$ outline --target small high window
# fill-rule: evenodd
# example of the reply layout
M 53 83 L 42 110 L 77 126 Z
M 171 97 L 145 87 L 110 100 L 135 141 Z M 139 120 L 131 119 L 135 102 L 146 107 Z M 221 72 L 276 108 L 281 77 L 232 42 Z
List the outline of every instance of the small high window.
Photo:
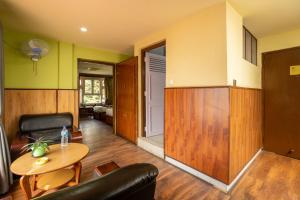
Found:
M 243 58 L 248 61 L 255 65 L 257 65 L 257 39 L 251 34 L 249 30 L 247 30 L 244 26 L 243 28 Z

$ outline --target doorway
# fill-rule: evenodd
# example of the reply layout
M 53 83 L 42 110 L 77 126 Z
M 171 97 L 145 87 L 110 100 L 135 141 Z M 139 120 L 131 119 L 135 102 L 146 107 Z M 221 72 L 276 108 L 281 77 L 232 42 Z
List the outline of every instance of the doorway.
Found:
M 300 122 L 299 124 L 300 116 L 300 55 L 300 47 L 293 48 L 269 52 L 263 54 L 263 78 L 264 100 L 264 149 L 289 157 L 300 159 Z
M 86 130 L 97 127 L 98 129 L 113 133 L 114 128 L 114 71 L 115 65 L 112 63 L 97 61 L 86 60 L 82 59 L 78 59 L 78 70 L 79 100 L 79 125 L 82 130 Z
M 143 134 L 139 141 L 140 146 L 148 151 L 152 152 L 158 156 L 163 157 L 164 153 L 163 148 L 164 150 L 164 91 L 166 79 L 166 45 L 165 41 L 164 41 L 148 47 L 142 50 L 142 92 L 143 96 L 142 100 L 143 112 L 142 117 L 143 115 Z

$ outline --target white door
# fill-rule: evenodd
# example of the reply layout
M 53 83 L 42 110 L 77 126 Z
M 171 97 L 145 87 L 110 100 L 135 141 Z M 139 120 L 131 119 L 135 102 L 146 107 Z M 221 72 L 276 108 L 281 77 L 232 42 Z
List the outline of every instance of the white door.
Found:
M 146 53 L 146 93 L 145 91 L 146 99 L 146 137 L 158 135 L 163 134 L 164 128 L 164 90 L 165 86 L 166 68 L 166 64 L 165 57 L 149 53 Z

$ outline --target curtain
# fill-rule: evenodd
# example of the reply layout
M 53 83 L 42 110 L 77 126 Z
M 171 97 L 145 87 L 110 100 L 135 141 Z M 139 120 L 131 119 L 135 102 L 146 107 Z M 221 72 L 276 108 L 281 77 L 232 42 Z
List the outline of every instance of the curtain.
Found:
M 10 156 L 10 152 L 8 146 L 7 138 L 1 122 L 0 123 L 0 195 L 8 192 L 9 188 L 13 181 L 12 175 L 10 171 L 10 165 L 11 161 Z
M 106 99 L 105 104 L 108 105 L 112 105 L 113 101 L 113 79 L 110 77 L 105 77 L 105 89 Z

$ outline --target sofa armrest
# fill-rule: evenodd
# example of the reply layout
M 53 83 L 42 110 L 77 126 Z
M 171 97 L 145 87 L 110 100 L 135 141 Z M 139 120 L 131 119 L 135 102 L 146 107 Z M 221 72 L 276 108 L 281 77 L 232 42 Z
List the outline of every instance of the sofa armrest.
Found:
M 126 167 L 120 168 L 106 175 L 88 182 L 75 186 L 63 189 L 53 193 L 36 198 L 36 200 L 72 200 L 76 199 L 85 200 L 103 200 L 108 199 L 121 200 L 137 200 L 141 199 L 146 200 L 153 200 L 155 191 L 156 182 L 156 178 L 158 174 L 158 169 L 151 164 L 140 163 L 138 164 L 130 165 Z
M 12 161 L 21 156 L 21 154 L 20 154 L 22 150 L 21 149 L 23 146 L 29 143 L 29 139 L 24 135 L 22 135 L 18 133 L 17 134 L 17 135 L 13 140 L 11 144 L 10 149 Z

